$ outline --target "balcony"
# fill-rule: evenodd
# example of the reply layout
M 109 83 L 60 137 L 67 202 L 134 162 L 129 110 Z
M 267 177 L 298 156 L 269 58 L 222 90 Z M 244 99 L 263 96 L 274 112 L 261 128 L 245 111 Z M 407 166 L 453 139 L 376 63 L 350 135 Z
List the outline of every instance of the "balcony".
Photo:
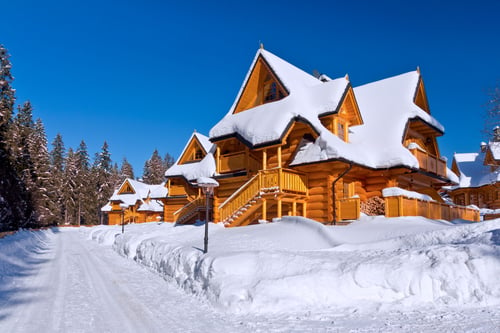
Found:
M 442 159 L 416 148 L 412 148 L 414 149 L 409 149 L 412 154 L 416 157 L 419 163 L 420 170 L 432 173 L 442 177 L 446 177 L 446 162 Z
M 228 173 L 240 171 L 245 170 L 252 171 L 256 171 L 260 169 L 260 163 L 253 156 L 249 154 L 248 155 L 243 151 L 239 152 L 224 154 L 220 156 L 219 173 Z

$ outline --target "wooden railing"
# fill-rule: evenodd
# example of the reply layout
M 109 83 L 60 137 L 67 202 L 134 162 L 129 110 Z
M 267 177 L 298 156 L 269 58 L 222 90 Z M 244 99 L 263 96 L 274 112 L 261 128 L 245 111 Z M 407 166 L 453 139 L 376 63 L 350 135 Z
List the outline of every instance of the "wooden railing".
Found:
M 293 170 L 286 169 L 280 168 L 275 168 L 277 169 L 262 170 L 259 172 L 260 178 L 260 187 L 262 190 L 286 192 L 301 194 L 307 194 L 307 176 Z
M 260 182 L 260 174 L 257 174 L 235 192 L 219 206 L 219 217 L 220 221 L 224 221 L 228 218 L 236 211 L 241 207 L 250 202 L 253 198 L 259 194 L 260 190 L 259 186 Z
M 260 164 L 257 159 L 250 154 L 248 156 L 246 152 L 242 151 L 243 152 L 238 152 L 226 154 L 220 156 L 220 168 L 219 173 L 225 173 L 239 171 L 247 169 L 250 171 L 256 171 L 260 169 Z
M 339 217 L 340 220 L 354 220 L 359 219 L 360 213 L 360 199 L 359 197 L 357 198 L 347 198 L 338 200 L 338 206 L 339 210 L 337 213 Z
M 205 207 L 206 203 L 205 201 L 205 197 L 198 197 L 173 213 L 175 221 L 179 221 L 181 224 L 183 217 L 187 217 L 191 215 L 193 213 L 197 211 L 202 207 Z
M 420 169 L 429 172 L 436 174 L 440 176 L 446 177 L 446 162 L 440 158 L 423 151 L 415 148 L 409 150 L 418 160 Z
M 242 207 L 246 205 L 259 195 L 269 193 L 287 193 L 307 195 L 307 179 L 306 175 L 290 170 L 279 168 L 276 169 L 262 170 L 236 191 L 224 202 L 219 207 L 219 211 L 220 221 L 224 221 Z
M 386 217 L 413 216 L 421 216 L 432 219 L 442 219 L 446 220 L 461 219 L 473 221 L 480 221 L 480 215 L 478 210 L 469 208 L 462 206 L 452 205 L 431 201 L 427 201 L 399 196 L 385 197 L 385 213 Z

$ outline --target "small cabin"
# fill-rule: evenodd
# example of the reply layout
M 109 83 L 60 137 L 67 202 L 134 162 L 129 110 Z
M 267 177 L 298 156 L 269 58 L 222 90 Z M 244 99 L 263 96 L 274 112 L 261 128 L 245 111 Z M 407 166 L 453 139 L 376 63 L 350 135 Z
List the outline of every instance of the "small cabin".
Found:
M 112 195 L 108 202 L 101 210 L 106 217 L 107 224 L 112 225 L 118 225 L 124 223 L 138 223 L 164 220 L 164 201 L 167 195 L 167 189 L 164 184 L 150 185 L 131 179 L 127 178 Z
M 458 185 L 448 188 L 448 194 L 452 201 L 459 205 L 474 205 L 480 208 L 485 219 L 488 219 L 500 217 L 500 168 L 500 139 L 496 135 L 493 140 L 488 143 L 482 143 L 478 152 L 474 153 L 455 153 L 452 164 L 452 169 L 459 177 Z

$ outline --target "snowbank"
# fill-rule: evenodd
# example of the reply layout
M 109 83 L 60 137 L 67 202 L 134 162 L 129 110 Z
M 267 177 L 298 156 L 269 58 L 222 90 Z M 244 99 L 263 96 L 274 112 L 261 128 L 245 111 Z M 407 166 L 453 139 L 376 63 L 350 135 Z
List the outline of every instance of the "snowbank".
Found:
M 388 219 L 383 217 L 367 217 L 346 227 L 327 226 L 302 218 L 284 217 L 281 222 L 229 229 L 210 224 L 208 254 L 204 255 L 201 250 L 203 245 L 203 228 L 199 226 L 178 226 L 154 223 L 127 226 L 124 235 L 120 234 L 118 227 L 97 227 L 89 231 L 89 237 L 105 244 L 112 244 L 119 253 L 157 271 L 167 279 L 174 281 L 186 291 L 208 299 L 212 304 L 227 311 L 261 313 L 290 311 L 323 310 L 328 307 L 405 306 L 425 306 L 430 303 L 440 306 L 469 305 L 500 305 L 500 286 L 497 281 L 500 274 L 500 219 L 479 223 L 433 221 L 419 217 L 412 217 Z

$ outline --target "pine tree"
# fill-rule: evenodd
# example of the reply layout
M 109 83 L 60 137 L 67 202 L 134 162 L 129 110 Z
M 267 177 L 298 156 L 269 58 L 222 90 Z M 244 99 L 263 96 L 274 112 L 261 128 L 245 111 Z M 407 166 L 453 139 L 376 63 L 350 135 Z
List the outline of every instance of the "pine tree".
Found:
M 175 162 L 174 158 L 168 153 L 166 153 L 166 154 L 163 161 L 164 161 L 164 167 L 165 171 L 172 166 Z
M 64 212 L 64 220 L 66 224 L 79 224 L 78 209 L 78 204 L 79 184 L 77 183 L 78 169 L 78 161 L 77 157 L 72 148 L 69 148 L 65 162 L 62 191 L 63 202 Z
M 134 179 L 134 173 L 132 165 L 128 162 L 126 158 L 124 156 L 122 163 L 122 165 L 120 171 L 121 179 L 122 181 L 126 179 L 127 178 Z
M 52 176 L 55 195 L 55 203 L 58 208 L 57 212 L 59 213 L 58 220 L 63 222 L 64 218 L 65 207 L 64 196 L 64 178 L 65 156 L 65 149 L 62 137 L 58 132 L 52 143 L 52 150 L 50 151 L 51 169 Z
M 30 182 L 32 177 L 30 173 L 32 169 L 32 163 L 30 153 L 28 147 L 28 142 L 33 134 L 35 126 L 32 115 L 32 107 L 30 102 L 26 101 L 22 106 L 18 106 L 16 115 L 9 128 L 9 135 L 8 142 L 11 152 L 11 161 L 17 172 L 22 178 L 30 190 L 33 185 Z
M 6 126 L 10 120 L 14 106 L 15 100 L 15 90 L 11 86 L 13 79 L 11 72 L 11 64 L 9 58 L 10 56 L 4 46 L 0 44 L 0 126 Z M 5 128 L 0 128 L 0 132 L 5 133 Z
M 155 149 L 151 157 L 145 164 L 143 177 L 143 181 L 147 184 L 159 184 L 163 182 L 164 178 L 165 169 L 163 161 L 159 155 L 158 151 Z
M 28 139 L 28 146 L 32 169 L 30 170 L 31 178 L 31 183 L 35 186 L 30 190 L 32 194 L 34 205 L 39 221 L 41 225 L 53 225 L 57 223 L 60 215 L 60 208 L 57 204 L 57 198 L 55 193 L 55 189 L 53 181 L 54 179 L 51 173 L 50 158 L 47 146 L 47 141 L 44 127 L 41 119 L 37 119 L 34 126 L 33 131 Z
M 77 174 L 75 180 L 77 187 L 76 186 L 77 202 L 77 209 L 78 225 L 83 224 L 92 224 L 96 214 L 92 214 L 95 209 L 95 181 L 92 177 L 90 166 L 90 160 L 86 144 L 83 139 L 75 152 L 77 167 Z
M 89 198 L 93 204 L 92 211 L 95 207 L 96 219 L 101 220 L 101 213 L 100 208 L 105 205 L 109 198 L 112 194 L 115 186 L 115 178 L 113 174 L 118 172 L 113 168 L 108 146 L 107 142 L 104 142 L 100 153 L 96 155 L 92 171 L 92 179 L 95 185 L 96 195 L 94 198 Z
M 52 149 L 50 153 L 51 162 L 52 168 L 54 171 L 61 172 L 61 174 L 64 170 L 65 150 L 65 149 L 62 137 L 62 135 L 58 133 L 52 142 Z
M 7 140 L 10 130 L 15 99 L 15 92 L 11 85 L 13 78 L 11 71 L 11 65 L 8 52 L 0 43 L 0 231 L 11 230 L 15 230 L 20 227 L 24 227 L 35 226 L 34 214 L 31 201 L 31 197 L 12 164 L 11 152 Z

